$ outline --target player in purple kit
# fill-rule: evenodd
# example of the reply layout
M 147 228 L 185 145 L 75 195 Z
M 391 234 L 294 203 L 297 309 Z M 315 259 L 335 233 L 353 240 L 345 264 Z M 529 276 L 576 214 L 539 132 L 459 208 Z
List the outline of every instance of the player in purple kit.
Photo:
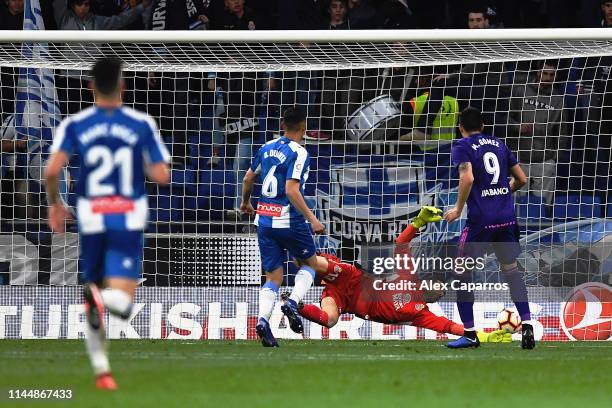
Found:
M 83 272 L 85 283 L 83 291 L 85 302 L 86 326 L 86 346 L 96 377 L 96 387 L 113 391 L 117 386 L 111 374 L 106 348 L 103 313 L 105 306 L 111 314 L 127 320 L 131 314 L 134 294 L 140 277 L 144 238 L 148 215 L 148 202 L 145 187 L 145 177 L 163 185 L 169 182 L 168 162 L 170 157 L 162 142 L 155 121 L 146 114 L 122 106 L 121 61 L 111 58 L 103 58 L 96 62 L 91 70 L 95 105 L 63 120 L 55 132 L 50 158 L 45 173 L 49 211 L 49 224 L 54 232 L 63 233 L 65 220 L 71 215 L 59 198 L 59 175 L 72 155 L 78 155 L 79 176 L 75 184 L 77 199 L 76 213 L 80 240 L 80 266 Z
M 271 140 L 259 149 L 243 181 L 241 211 L 250 214 L 256 213 L 255 221 L 262 264 L 266 277 L 266 282 L 260 290 L 258 320 L 256 331 L 264 347 L 275 347 L 279 346 L 271 331 L 269 320 L 275 304 L 278 291 L 283 279 L 283 264 L 287 257 L 286 252 L 302 264 L 295 277 L 295 283 L 292 293 L 280 310 L 288 318 L 290 327 L 294 332 L 302 333 L 303 325 L 298 313 L 298 304 L 312 285 L 315 277 L 315 268 L 317 264 L 316 250 L 312 233 L 322 233 L 325 229 L 307 205 L 303 196 L 304 184 L 308 178 L 310 158 L 306 149 L 300 143 L 306 130 L 306 117 L 302 111 L 294 107 L 289 107 L 284 111 L 282 124 L 284 133 L 280 138 Z M 256 211 L 251 204 L 251 195 L 255 181 L 261 174 L 262 188 Z
M 531 349 L 535 347 L 533 328 L 531 321 L 526 285 L 518 269 L 516 260 L 521 251 L 519 243 L 519 231 L 516 219 L 512 194 L 527 183 L 527 178 L 514 155 L 503 142 L 495 137 L 481 133 L 484 128 L 481 111 L 468 106 L 461 114 L 458 126 L 463 138 L 455 142 L 452 148 L 452 162 L 459 170 L 459 190 L 456 205 L 443 216 L 449 224 L 459 218 L 466 203 L 468 208 L 467 223 L 460 238 L 457 256 L 476 258 L 486 254 L 491 246 L 501 266 L 501 274 L 509 286 L 511 297 L 522 319 L 522 348 Z M 458 309 L 465 328 L 464 336 L 447 344 L 451 348 L 479 347 L 479 343 L 474 326 L 473 306 L 474 302 L 474 291 L 459 290 L 457 294 Z M 460 281 L 471 280 L 471 273 L 466 272 L 457 276 Z

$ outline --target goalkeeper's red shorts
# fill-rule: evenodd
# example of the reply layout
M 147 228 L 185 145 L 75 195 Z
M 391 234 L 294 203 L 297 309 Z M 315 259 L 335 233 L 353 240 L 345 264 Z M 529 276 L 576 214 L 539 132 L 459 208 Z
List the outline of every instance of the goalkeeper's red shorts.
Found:
M 414 296 L 406 297 L 406 292 L 386 292 L 382 294 L 372 289 L 372 279 L 363 276 L 363 272 L 353 265 L 341 262 L 338 258 L 327 254 L 319 254 L 328 259 L 328 269 L 325 279 L 326 283 L 321 298 L 332 297 L 341 313 L 352 313 L 371 320 L 383 323 L 409 323 L 414 326 L 421 327 L 443 333 L 450 333 L 453 322 L 445 317 L 435 315 L 430 311 L 425 303 L 421 301 L 414 301 Z M 402 294 L 401 298 L 407 301 L 402 305 L 398 304 L 394 294 Z

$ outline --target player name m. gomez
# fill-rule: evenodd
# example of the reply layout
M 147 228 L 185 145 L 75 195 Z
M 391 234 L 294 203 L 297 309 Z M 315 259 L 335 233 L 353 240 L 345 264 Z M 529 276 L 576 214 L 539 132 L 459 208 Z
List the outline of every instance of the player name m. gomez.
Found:
M 486 145 L 492 145 L 498 147 L 499 147 L 499 142 L 495 140 L 487 138 L 482 138 L 478 140 L 478 143 L 473 143 L 471 146 L 473 150 L 478 150 L 481 146 Z

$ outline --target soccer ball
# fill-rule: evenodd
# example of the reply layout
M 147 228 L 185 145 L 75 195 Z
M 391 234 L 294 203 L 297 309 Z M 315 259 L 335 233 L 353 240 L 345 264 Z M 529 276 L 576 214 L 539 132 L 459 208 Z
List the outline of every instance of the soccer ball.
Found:
M 506 308 L 498 313 L 497 318 L 498 328 L 505 331 L 509 333 L 514 333 L 520 328 L 521 324 L 521 320 L 519 315 L 514 311 L 510 309 Z

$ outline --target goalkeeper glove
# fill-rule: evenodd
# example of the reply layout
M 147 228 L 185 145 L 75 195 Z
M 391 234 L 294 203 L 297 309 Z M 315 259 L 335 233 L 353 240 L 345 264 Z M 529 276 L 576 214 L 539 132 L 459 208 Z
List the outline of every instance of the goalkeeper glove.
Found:
M 480 342 L 481 343 L 485 343 L 489 341 L 489 333 L 482 331 L 477 331 L 477 336 Z
M 487 334 L 489 335 L 488 336 L 487 342 L 496 343 L 502 343 L 511 342 L 512 340 L 512 334 L 500 329 Z
M 421 209 L 417 217 L 413 220 L 412 224 L 415 228 L 419 229 L 427 224 L 431 222 L 436 222 L 441 220 L 443 211 L 432 206 L 425 206 L 421 208 Z

